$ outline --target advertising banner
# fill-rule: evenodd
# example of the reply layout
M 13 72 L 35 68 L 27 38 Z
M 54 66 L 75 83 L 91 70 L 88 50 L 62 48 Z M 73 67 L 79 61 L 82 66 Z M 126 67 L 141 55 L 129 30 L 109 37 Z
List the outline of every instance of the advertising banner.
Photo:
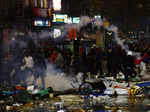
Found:
M 52 16 L 52 10 L 50 9 L 37 8 L 33 8 L 33 10 L 34 16 L 41 17 L 48 17 Z
M 78 23 L 80 22 L 80 17 L 73 17 L 73 23 L 77 24 Z
M 53 0 L 53 5 L 54 11 L 60 11 L 61 9 L 61 0 Z
M 72 39 L 76 40 L 77 38 L 77 32 L 76 28 L 71 28 L 69 31 L 69 32 L 68 36 L 70 40 Z
M 51 26 L 51 22 L 48 20 L 35 20 L 34 22 L 34 26 L 41 26 L 50 27 Z
M 56 22 L 67 23 L 68 16 L 66 15 L 68 14 L 53 14 L 53 22 Z
M 61 30 L 59 29 L 54 29 L 53 36 L 55 38 L 59 38 L 57 37 L 61 36 Z

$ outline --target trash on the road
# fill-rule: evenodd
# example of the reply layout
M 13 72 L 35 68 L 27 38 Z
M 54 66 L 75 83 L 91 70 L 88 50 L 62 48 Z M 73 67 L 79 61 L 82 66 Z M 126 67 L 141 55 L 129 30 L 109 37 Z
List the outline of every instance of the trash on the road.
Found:
M 143 89 L 138 86 L 132 86 L 129 90 L 128 92 L 129 96 L 135 96 L 143 92 L 142 90 Z
M 114 89 L 118 95 L 128 95 L 128 89 L 126 88 L 116 88 Z
M 85 110 L 81 109 L 73 109 L 72 112 L 85 112 Z
M 105 106 L 105 109 L 108 110 L 112 107 L 109 106 Z
M 27 91 L 33 91 L 34 89 L 34 85 L 31 85 L 27 87 Z
M 58 102 L 54 103 L 55 110 L 57 110 L 57 112 L 66 112 L 62 109 L 64 108 L 63 103 L 64 102 Z
M 84 102 L 84 100 L 81 96 L 80 98 L 80 95 L 61 95 L 57 97 L 61 100 L 60 101 L 64 102 L 64 106 L 75 105 L 79 105 L 79 104 Z
M 125 79 L 125 75 L 121 72 L 118 73 L 116 78 L 118 79 L 116 80 L 124 80 Z
M 24 104 L 25 107 L 33 107 L 34 103 L 33 105 L 33 102 L 28 103 Z
M 30 95 L 29 97 L 28 91 L 20 90 L 20 91 L 16 96 L 15 94 L 14 98 L 16 102 L 25 103 L 23 104 L 30 102 L 31 100 Z
M 65 112 L 65 110 L 59 110 L 56 112 Z
M 49 95 L 54 93 L 54 92 L 52 87 L 48 87 L 48 88 L 42 90 L 38 89 L 35 89 L 30 93 L 33 99 L 37 100 L 43 98 L 47 98 L 51 96 Z
M 40 107 L 44 106 L 44 103 L 41 102 L 39 105 Z
M 101 105 L 103 106 L 105 110 L 110 110 L 115 104 L 119 105 L 123 105 L 128 103 L 128 95 L 131 96 L 136 96 L 143 92 L 144 93 L 143 89 L 145 89 L 146 88 L 139 87 L 138 84 L 141 86 L 148 86 L 146 85 L 150 83 L 144 83 L 132 84 L 135 86 L 127 87 L 126 86 L 127 83 L 123 82 L 118 82 L 114 80 L 108 78 L 108 83 L 105 83 L 106 87 L 105 91 L 104 92 L 100 92 L 97 90 L 93 88 L 91 90 L 92 91 L 87 94 L 80 94 L 76 88 L 63 91 L 53 91 L 53 88 L 51 87 L 45 89 L 35 88 L 35 86 L 31 85 L 27 87 L 27 89 L 21 86 L 14 87 L 16 88 L 14 89 L 0 89 L 3 91 L 12 97 L 12 102 L 11 99 L 9 105 L 5 105 L 5 108 L 2 110 L 13 111 L 28 110 L 32 110 L 37 107 L 40 108 L 46 108 L 49 110 L 54 110 L 50 112 L 66 112 L 68 108 L 69 109 L 73 111 L 71 112 L 103 112 L 103 110 L 99 111 L 92 110 L 91 107 L 95 105 Z M 88 88 L 85 89 L 90 90 L 90 86 L 91 82 L 89 85 L 89 83 L 83 86 Z M 5 104 L 5 103 L 4 99 L 3 101 L 2 99 L 0 103 Z M 113 96 L 116 92 L 117 96 L 118 97 L 113 97 Z M 124 96 L 125 94 L 126 98 L 124 100 L 121 96 L 125 97 Z M 91 83 L 98 84 L 94 82 L 93 82 Z M 121 110 L 116 110 L 119 111 Z
M 54 98 L 54 94 L 52 93 L 50 93 L 49 96 L 50 99 Z
M 106 91 L 105 89 L 104 94 L 109 95 L 113 95 L 115 92 L 114 88 L 106 88 Z
M 13 106 L 6 106 L 6 110 L 8 111 L 13 110 Z
M 16 104 L 13 104 L 13 106 L 22 106 L 24 104 L 19 103 L 21 104 L 18 103 L 14 103 Z
M 111 98 L 112 97 L 110 97 L 106 95 L 107 96 L 96 96 L 98 97 L 94 96 L 93 95 L 92 100 L 94 104 L 99 104 L 110 103 L 111 101 L 110 102 Z

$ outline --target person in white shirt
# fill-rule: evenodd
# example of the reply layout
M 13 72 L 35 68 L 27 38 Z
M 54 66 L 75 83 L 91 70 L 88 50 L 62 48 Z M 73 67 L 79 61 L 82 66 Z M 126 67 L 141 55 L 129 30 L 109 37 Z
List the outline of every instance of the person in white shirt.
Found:
M 32 70 L 34 66 L 34 62 L 32 56 L 31 56 L 28 54 L 27 53 L 23 59 L 23 63 L 25 64 L 21 67 L 22 70 L 27 69 L 28 69 Z

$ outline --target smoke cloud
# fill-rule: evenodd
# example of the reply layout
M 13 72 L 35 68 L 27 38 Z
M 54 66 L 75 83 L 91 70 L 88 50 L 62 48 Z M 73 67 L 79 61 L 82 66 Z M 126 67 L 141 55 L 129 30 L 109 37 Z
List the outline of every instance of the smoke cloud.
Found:
M 52 37 L 53 37 L 53 31 L 45 31 L 35 32 L 27 31 L 27 33 L 21 34 L 17 34 L 13 32 L 17 32 L 17 30 L 12 30 L 10 34 L 9 35 L 9 40 L 8 45 L 18 49 L 28 48 L 29 42 L 29 41 L 33 41 L 31 43 L 35 45 L 36 48 L 41 47 L 39 42 L 38 39 L 46 40 Z M 101 19 L 99 18 L 97 19 L 93 18 L 95 19 L 86 16 L 82 16 L 80 21 L 79 24 L 68 24 L 61 27 L 60 28 L 62 32 L 61 36 L 55 40 L 63 39 L 66 38 L 68 33 L 71 28 L 76 28 L 78 32 L 79 32 L 81 28 L 89 24 L 90 23 L 94 23 L 91 25 L 101 27 L 103 26 L 106 30 L 114 32 L 114 38 L 119 45 L 127 52 L 129 52 L 129 47 L 126 45 L 124 45 L 124 40 L 121 40 L 118 35 L 118 30 L 117 26 L 114 25 L 104 26 L 105 19 Z M 54 88 L 56 90 L 64 90 L 72 87 L 71 83 L 73 82 L 73 77 L 69 77 L 65 75 L 61 71 L 61 70 L 56 69 L 54 66 L 47 63 L 47 67 L 46 74 L 45 76 L 41 76 L 42 77 L 45 79 L 45 85 L 46 87 L 50 86 Z M 19 71 L 21 60 L 17 58 L 15 58 L 12 64 L 13 68 L 14 69 L 18 68 L 17 69 L 16 71 L 18 75 L 15 76 L 16 83 L 21 83 L 21 81 L 22 81 L 28 84 L 32 84 L 32 83 L 34 76 L 35 75 L 25 71 L 23 72 Z M 40 80 L 40 76 L 39 78 L 37 82 L 40 86 L 41 83 Z M 141 53 L 137 53 L 133 52 L 134 55 L 138 55 Z M 20 52 L 17 54 L 14 55 L 19 56 L 20 56 Z M 78 85 L 79 84 L 75 85 L 78 86 Z M 19 75 L 22 74 L 24 75 Z M 8 75 L 10 75 L 9 73 Z M 17 64 L 18 63 L 20 64 Z M 25 77 L 22 77 L 23 76 Z

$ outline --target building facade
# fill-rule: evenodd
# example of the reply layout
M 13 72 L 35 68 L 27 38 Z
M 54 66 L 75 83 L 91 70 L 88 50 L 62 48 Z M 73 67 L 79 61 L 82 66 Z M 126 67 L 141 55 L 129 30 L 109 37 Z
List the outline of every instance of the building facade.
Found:
M 28 27 L 32 26 L 33 20 L 36 18 L 40 18 L 44 19 L 47 18 L 51 19 L 52 11 L 52 0 L 1 0 L 0 3 L 0 27 L 12 27 L 13 25 L 17 25 L 28 26 Z

